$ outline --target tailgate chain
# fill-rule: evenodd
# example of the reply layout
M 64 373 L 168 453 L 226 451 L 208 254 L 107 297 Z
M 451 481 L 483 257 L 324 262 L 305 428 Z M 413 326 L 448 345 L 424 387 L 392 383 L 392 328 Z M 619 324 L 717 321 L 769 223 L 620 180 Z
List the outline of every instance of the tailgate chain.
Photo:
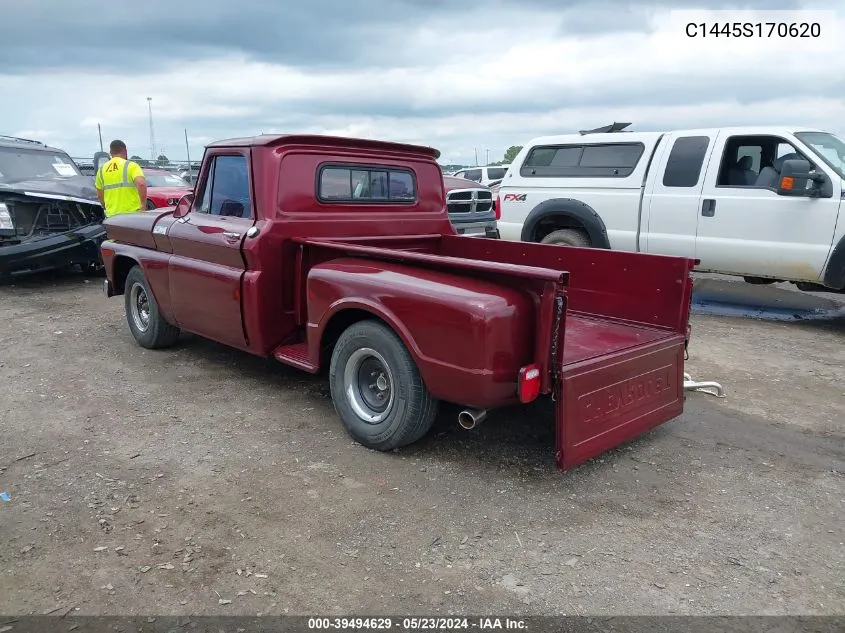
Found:
M 560 372 L 558 362 L 559 334 L 560 324 L 564 306 L 564 299 L 560 296 L 555 296 L 555 304 L 556 310 L 555 312 L 552 345 L 551 353 L 552 371 L 552 402 L 556 402 L 556 395 Z

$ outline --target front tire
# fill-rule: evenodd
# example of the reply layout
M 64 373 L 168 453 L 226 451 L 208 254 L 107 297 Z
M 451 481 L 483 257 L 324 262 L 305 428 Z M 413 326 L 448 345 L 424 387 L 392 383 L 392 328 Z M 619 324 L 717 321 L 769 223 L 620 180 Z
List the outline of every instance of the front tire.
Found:
M 591 242 L 589 236 L 585 231 L 578 229 L 560 229 L 551 232 L 542 239 L 540 243 L 547 244 L 551 244 L 576 247 L 591 247 Z
M 126 317 L 130 330 L 138 344 L 147 349 L 156 349 L 171 346 L 177 341 L 180 330 L 166 321 L 160 313 L 156 302 L 150 289 L 141 267 L 136 265 L 129 272 L 126 278 L 124 292 Z
M 365 320 L 354 324 L 344 331 L 334 348 L 330 365 L 330 385 L 334 406 L 349 435 L 368 448 L 385 451 L 415 443 L 431 429 L 437 412 L 438 402 L 428 391 L 412 357 L 398 336 L 388 327 L 379 321 Z

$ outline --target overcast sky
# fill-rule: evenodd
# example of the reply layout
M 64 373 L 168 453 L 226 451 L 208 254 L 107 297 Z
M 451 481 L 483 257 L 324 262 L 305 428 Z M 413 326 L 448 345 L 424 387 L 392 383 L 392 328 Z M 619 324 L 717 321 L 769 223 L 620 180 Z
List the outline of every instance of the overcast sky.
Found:
M 101 123 L 105 145 L 115 136 L 126 140 L 132 154 L 150 156 L 147 96 L 152 98 L 156 149 L 174 159 L 185 159 L 184 128 L 188 131 L 192 159 L 200 159 L 204 143 L 221 138 L 271 132 L 310 132 L 400 140 L 438 147 L 442 163 L 474 164 L 476 148 L 480 162 L 500 160 L 507 146 L 526 143 L 534 136 L 572 131 L 627 120 L 640 130 L 719 125 L 791 123 L 845 133 L 845 11 L 784 15 L 713 13 L 708 9 L 742 8 L 799 9 L 804 3 L 786 0 L 686 3 L 699 9 L 695 22 L 800 20 L 820 22 L 821 38 L 689 38 L 683 33 L 691 15 L 671 10 L 684 2 L 618 2 L 614 0 L 484 0 L 144 0 L 139 3 L 104 3 L 100 0 L 0 0 L 3 29 L 0 57 L 0 134 L 34 137 L 86 158 L 98 149 L 97 123 Z M 811 3 L 812 9 L 833 9 L 840 1 L 822 0 Z

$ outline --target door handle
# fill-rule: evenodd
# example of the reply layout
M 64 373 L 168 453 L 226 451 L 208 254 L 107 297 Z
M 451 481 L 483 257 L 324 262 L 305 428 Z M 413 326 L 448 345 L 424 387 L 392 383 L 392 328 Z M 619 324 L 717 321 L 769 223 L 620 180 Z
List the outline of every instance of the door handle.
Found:
M 702 203 L 702 208 L 701 215 L 705 217 L 712 217 L 715 215 L 715 211 L 716 201 L 712 199 L 705 199 Z
M 239 233 L 227 231 L 224 231 L 223 234 L 224 237 L 227 241 L 232 242 L 239 240 L 241 236 Z

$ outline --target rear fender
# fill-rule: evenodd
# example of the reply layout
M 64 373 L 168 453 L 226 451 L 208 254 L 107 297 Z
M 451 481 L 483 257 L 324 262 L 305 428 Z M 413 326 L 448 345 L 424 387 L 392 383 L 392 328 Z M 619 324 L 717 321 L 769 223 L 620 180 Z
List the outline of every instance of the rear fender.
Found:
M 396 332 L 411 354 L 429 391 L 438 399 L 473 407 L 488 408 L 516 402 L 516 384 L 519 368 L 533 361 L 536 306 L 530 295 L 522 290 L 467 276 L 391 262 L 351 258 L 339 258 L 311 267 L 306 280 L 307 312 L 307 339 L 310 362 L 319 364 L 325 348 L 337 332 L 332 324 L 347 311 L 364 311 L 384 321 Z
M 107 240 L 100 246 L 107 277 L 111 283 L 115 295 L 122 295 L 125 291 L 125 280 L 130 270 L 137 264 L 141 267 L 160 312 L 168 322 L 177 325 L 172 308 L 169 281 L 169 254 Z
M 415 363 L 420 366 L 423 355 L 411 332 L 393 312 L 375 301 L 359 298 L 340 298 L 330 306 L 318 323 L 308 323 L 308 332 L 309 358 L 319 367 L 325 365 L 324 350 L 333 346 L 341 332 L 354 323 L 367 318 L 376 318 L 388 325 L 400 338 L 414 359 Z

